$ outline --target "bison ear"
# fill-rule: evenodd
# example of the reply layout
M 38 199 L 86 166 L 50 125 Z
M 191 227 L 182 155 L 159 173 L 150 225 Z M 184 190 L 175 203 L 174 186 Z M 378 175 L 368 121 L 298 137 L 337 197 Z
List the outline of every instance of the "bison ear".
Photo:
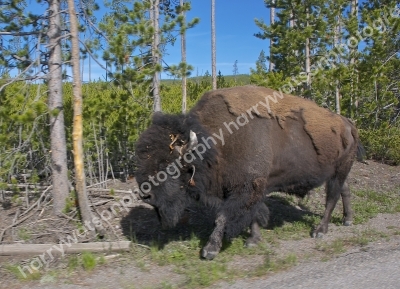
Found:
M 198 145 L 198 141 L 196 133 L 191 130 L 190 131 L 190 138 L 187 149 L 188 151 L 192 150 Z

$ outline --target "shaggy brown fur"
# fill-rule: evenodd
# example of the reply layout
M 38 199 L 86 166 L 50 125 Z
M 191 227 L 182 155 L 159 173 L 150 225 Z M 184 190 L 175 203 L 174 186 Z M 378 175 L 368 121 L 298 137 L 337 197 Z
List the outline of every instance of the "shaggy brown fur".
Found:
M 136 147 L 137 161 L 137 171 L 135 175 L 140 187 L 147 188 L 141 195 L 142 199 L 155 207 L 165 225 L 172 226 L 176 224 L 191 199 L 217 208 L 217 215 L 214 230 L 202 252 L 204 258 L 213 259 L 221 249 L 223 236 L 229 239 L 238 235 L 247 227 L 251 226 L 251 236 L 246 242 L 247 246 L 257 243 L 261 238 L 259 226 L 266 226 L 269 212 L 264 202 L 265 198 L 270 192 L 277 191 L 285 192 L 303 197 L 312 189 L 326 183 L 326 208 L 320 224 L 313 232 L 313 236 L 322 236 L 327 231 L 332 212 L 339 198 L 342 197 L 344 210 L 343 217 L 344 224 L 350 224 L 352 220 L 352 213 L 350 205 L 350 193 L 346 180 L 356 154 L 358 143 L 358 136 L 354 125 L 344 117 L 334 114 L 310 101 L 295 96 L 287 95 L 265 88 L 250 86 L 245 86 L 207 92 L 187 115 L 156 115 L 151 126 L 141 135 Z M 191 161 L 185 157 L 194 151 L 200 156 Z M 166 176 L 164 172 L 173 167 L 172 174 Z
M 281 128 L 285 130 L 285 122 L 287 118 L 297 119 L 296 115 L 300 114 L 304 122 L 304 129 L 311 139 L 318 155 L 318 159 L 323 165 L 343 155 L 348 147 L 347 139 L 349 136 L 344 125 L 342 117 L 326 109 L 321 109 L 315 102 L 279 92 L 268 88 L 253 86 L 244 86 L 240 87 L 228 88 L 212 91 L 204 95 L 202 99 L 214 102 L 218 102 L 216 98 L 221 97 L 227 105 L 229 112 L 236 116 L 245 115 L 251 113 L 256 116 L 269 119 L 276 119 Z M 351 134 L 356 140 L 358 136 L 356 129 L 352 129 Z

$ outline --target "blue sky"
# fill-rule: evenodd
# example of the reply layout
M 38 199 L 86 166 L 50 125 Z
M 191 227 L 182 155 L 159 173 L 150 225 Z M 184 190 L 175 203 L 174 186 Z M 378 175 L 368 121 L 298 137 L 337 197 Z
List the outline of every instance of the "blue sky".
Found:
M 216 33 L 217 63 L 217 72 L 220 70 L 223 75 L 232 75 L 235 61 L 238 60 L 238 73 L 247 75 L 250 71 L 250 67 L 254 67 L 262 48 L 265 52 L 269 51 L 268 46 L 270 41 L 258 39 L 253 35 L 259 31 L 254 22 L 255 18 L 262 19 L 269 22 L 269 11 L 265 6 L 263 0 L 251 0 L 247 1 L 239 0 L 216 0 Z M 187 19 L 189 20 L 195 17 L 200 17 L 200 22 L 198 25 L 187 32 L 187 62 L 196 68 L 191 75 L 203 75 L 207 71 L 211 72 L 211 0 L 192 0 L 192 10 L 188 12 Z M 169 56 L 166 57 L 167 63 L 179 63 L 180 59 L 180 39 L 175 46 L 168 49 Z
M 238 71 L 239 74 L 246 74 L 250 73 L 250 68 L 254 66 L 262 49 L 266 52 L 269 52 L 269 41 L 259 39 L 254 36 L 259 30 L 254 21 L 255 18 L 264 19 L 268 24 L 269 20 L 269 11 L 265 6 L 263 0 L 251 0 L 247 1 L 239 0 L 216 0 L 216 37 L 217 59 L 217 74 L 219 70 L 224 75 L 229 75 L 233 74 L 234 64 L 237 59 Z M 191 76 L 204 75 L 207 70 L 211 74 L 211 0 L 192 0 L 192 9 L 187 14 L 188 21 L 196 17 L 200 18 L 200 23 L 193 28 L 187 31 L 187 62 L 193 66 L 194 70 Z M 179 36 L 174 46 L 167 46 L 167 54 L 164 59 L 168 65 L 178 64 L 181 58 L 180 51 L 180 41 Z M 105 79 L 105 71 L 98 66 L 94 61 L 91 61 L 91 80 Z M 47 6 L 44 4 L 39 4 L 34 0 L 28 0 L 28 8 L 34 13 L 42 13 Z M 85 60 L 83 71 L 83 81 L 89 81 L 88 60 Z M 95 14 L 99 21 L 105 11 L 103 8 Z M 169 78 L 166 74 L 162 73 L 162 78 Z M 102 0 L 99 5 L 104 8 Z
M 255 68 L 255 64 L 262 49 L 266 52 L 269 52 L 269 41 L 259 39 L 254 36 L 259 30 L 254 21 L 255 18 L 262 19 L 268 23 L 269 21 L 269 11 L 265 6 L 263 0 L 250 0 L 246 3 L 242 0 L 215 0 L 216 4 L 216 29 L 217 71 L 221 71 L 222 75 L 229 75 L 233 74 L 234 64 L 237 59 L 238 71 L 239 74 L 250 74 L 250 67 Z M 211 0 L 192 0 L 191 5 L 192 9 L 187 14 L 187 22 L 196 17 L 200 18 L 200 23 L 193 28 L 187 31 L 187 63 L 193 66 L 194 70 L 192 76 L 203 75 L 208 71 L 211 75 Z M 174 46 L 168 46 L 164 60 L 169 65 L 178 64 L 181 60 L 180 38 L 178 37 Z M 97 65 L 92 63 L 92 74 L 91 79 L 104 78 L 104 74 L 101 70 L 101 78 L 94 69 Z M 162 79 L 171 78 L 163 72 Z M 84 80 L 87 80 L 88 75 L 84 72 Z

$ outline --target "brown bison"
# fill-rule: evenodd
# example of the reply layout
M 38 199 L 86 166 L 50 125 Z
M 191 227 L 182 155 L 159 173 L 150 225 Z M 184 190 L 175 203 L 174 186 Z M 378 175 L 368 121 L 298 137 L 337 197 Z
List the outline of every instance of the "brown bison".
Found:
M 150 127 L 142 133 L 136 145 L 137 164 L 136 178 L 139 185 L 141 199 L 156 208 L 163 226 L 175 226 L 189 203 L 193 199 L 217 209 L 215 227 L 200 255 L 205 258 L 212 259 L 220 252 L 223 236 L 229 239 L 236 236 L 250 225 L 252 235 L 246 240 L 246 245 L 253 245 L 260 241 L 261 237 L 259 226 L 267 226 L 269 212 L 264 199 L 270 192 L 279 191 L 303 197 L 312 189 L 326 183 L 326 209 L 320 224 L 313 232 L 313 236 L 318 237 L 327 232 L 332 212 L 340 196 L 343 200 L 343 223 L 348 226 L 352 221 L 352 213 L 350 205 L 350 192 L 346 180 L 359 147 L 357 129 L 348 119 L 317 106 L 314 102 L 266 88 L 251 86 L 245 86 L 211 91 L 205 94 L 189 113 L 184 115 L 173 115 L 155 114 Z

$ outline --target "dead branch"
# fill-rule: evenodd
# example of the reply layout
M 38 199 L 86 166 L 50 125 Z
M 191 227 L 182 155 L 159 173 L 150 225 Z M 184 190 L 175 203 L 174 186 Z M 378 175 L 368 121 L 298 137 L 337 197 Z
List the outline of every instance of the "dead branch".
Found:
M 117 241 L 115 242 L 97 242 L 89 243 L 63 244 L 6 244 L 0 245 L 0 256 L 10 256 L 28 254 L 37 255 L 52 249 L 55 245 L 63 247 L 63 252 L 68 254 L 77 253 L 81 253 L 85 251 L 90 252 L 103 252 L 126 251 L 130 251 L 131 241 Z M 62 253 L 56 250 L 51 250 L 52 254 L 54 255 L 58 253 L 60 254 Z
M 4 235 L 7 230 L 14 227 L 23 222 L 34 215 L 39 209 L 41 207 L 37 204 L 40 204 L 40 201 L 41 199 L 44 195 L 52 186 L 49 186 L 42 194 L 38 200 L 30 207 L 24 212 L 19 216 L 21 216 L 25 215 L 30 211 L 36 206 L 36 208 L 34 212 L 32 214 L 28 215 L 21 219 L 17 221 L 15 217 L 14 219 L 15 219 L 12 224 L 6 227 L 0 234 L 0 242 L 1 244 Z
M 14 218 L 12 222 L 12 225 L 14 225 L 18 217 L 20 212 L 20 208 L 18 208 L 15 214 Z
M 91 187 L 90 189 L 88 186 L 87 190 L 91 192 L 100 192 L 111 193 L 111 192 L 115 193 L 132 194 L 133 194 L 133 191 L 131 190 L 121 190 L 111 189 L 95 188 Z
M 107 200 L 99 201 L 95 203 L 90 204 L 91 207 L 94 207 L 103 205 L 108 203 L 112 201 L 113 201 L 113 199 L 109 199 Z
M 92 188 L 103 184 L 108 182 L 109 181 L 113 181 L 111 180 L 107 180 L 94 184 L 87 186 L 88 191 L 90 187 L 91 188 Z
M 0 243 L 1 243 L 5 232 L 9 229 L 23 222 L 34 215 L 38 209 L 38 207 L 32 214 L 27 216 L 12 224 L 8 226 L 4 229 L 3 230 L 0 234 Z
M 79 222 L 79 220 L 75 219 L 74 218 L 67 215 L 63 213 L 61 213 L 60 216 L 72 221 Z
M 24 212 L 20 215 L 22 216 L 26 214 L 36 206 L 37 206 L 37 209 L 41 208 L 40 207 L 40 202 L 42 198 L 48 191 L 49 190 L 53 187 L 51 186 L 50 186 L 46 188 L 41 195 L 37 201 L 32 205 Z M 0 241 L 1 243 L 1 238 Z
M 0 31 L 0 35 L 7 36 L 22 36 L 37 35 L 41 33 L 40 31 L 24 32 L 12 32 Z
M 43 186 L 44 185 L 28 184 L 7 184 L 7 187 L 12 188 L 20 188 L 27 189 L 25 188 L 32 189 L 37 189 L 41 190 L 46 189 L 50 186 L 49 185 Z
M 118 235 L 115 231 L 112 225 L 107 219 L 103 219 L 107 224 L 113 233 L 117 238 L 118 239 L 119 239 Z M 95 206 L 93 206 L 94 210 L 95 210 L 99 217 L 101 217 L 101 214 L 100 213 Z M 100 231 L 101 231 L 101 234 L 104 235 L 104 230 L 100 229 L 102 230 L 99 230 L 98 230 L 100 234 Z M 90 199 L 89 202 L 91 203 Z

